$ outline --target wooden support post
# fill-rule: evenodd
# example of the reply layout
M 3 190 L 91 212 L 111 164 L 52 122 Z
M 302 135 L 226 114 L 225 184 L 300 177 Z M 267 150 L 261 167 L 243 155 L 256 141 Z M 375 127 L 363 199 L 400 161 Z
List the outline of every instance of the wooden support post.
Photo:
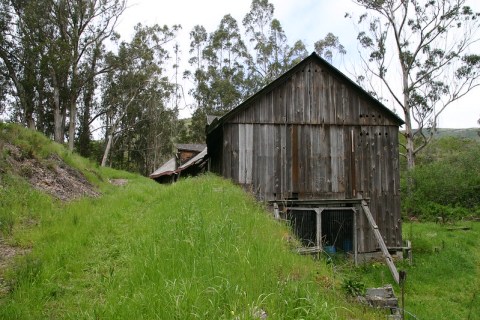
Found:
M 323 249 L 321 238 L 322 238 L 321 225 L 322 227 L 321 216 L 321 212 L 323 212 L 319 209 L 315 209 L 316 215 L 316 246 Z
M 279 208 L 277 203 L 274 203 L 274 218 L 277 220 L 281 219 L 280 218 Z
M 354 260 L 355 266 L 358 266 L 358 248 L 357 229 L 357 208 L 353 208 L 353 240 L 354 256 Z
M 362 199 L 361 205 L 364 212 L 372 228 L 375 237 L 380 246 L 381 249 L 388 266 L 396 283 L 399 284 L 399 274 L 393 262 L 393 260 L 389 252 L 381 235 L 378 227 L 371 213 L 366 201 Z
M 401 296 L 402 304 L 401 315 L 401 319 L 405 319 L 405 294 L 404 296 L 405 291 L 406 273 L 406 271 L 400 270 L 399 277 L 401 289 Z

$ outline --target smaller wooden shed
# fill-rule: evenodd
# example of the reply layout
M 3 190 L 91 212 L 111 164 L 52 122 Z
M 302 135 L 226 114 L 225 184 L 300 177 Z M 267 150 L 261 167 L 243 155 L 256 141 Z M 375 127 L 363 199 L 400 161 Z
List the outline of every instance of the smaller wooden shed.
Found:
M 207 170 L 207 147 L 203 144 L 176 144 L 177 152 L 175 157 L 169 159 L 149 176 L 152 179 L 160 183 L 171 183 L 176 181 L 181 175 L 188 176 L 196 175 Z
M 402 246 L 399 181 L 398 130 L 404 121 L 338 70 L 316 54 L 312 54 L 221 118 L 215 120 L 207 127 L 207 143 L 211 171 L 230 179 L 253 192 L 258 199 L 278 208 L 278 214 L 291 221 L 295 230 L 306 246 L 329 247 L 333 250 L 359 253 L 377 251 L 380 245 L 368 220 L 362 209 L 362 203 L 366 203 L 370 209 L 371 215 L 387 246 L 392 248 Z

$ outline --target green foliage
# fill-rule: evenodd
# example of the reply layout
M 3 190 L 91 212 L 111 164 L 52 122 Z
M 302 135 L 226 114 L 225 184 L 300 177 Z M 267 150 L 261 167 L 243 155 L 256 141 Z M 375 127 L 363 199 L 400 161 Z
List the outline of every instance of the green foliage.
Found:
M 281 25 L 280 21 L 274 18 L 274 6 L 266 0 L 253 0 L 249 11 L 242 21 L 244 32 L 243 34 L 237 22 L 231 15 L 224 15 L 217 29 L 208 34 L 203 26 L 195 26 L 190 33 L 190 52 L 191 56 L 189 60 L 192 70 L 186 71 L 184 75 L 194 81 L 194 88 L 189 92 L 195 101 L 195 110 L 192 116 L 191 141 L 200 142 L 205 141 L 205 135 L 206 115 L 222 116 L 267 84 L 289 69 L 307 55 L 304 43 L 299 40 L 292 45 L 288 44 L 286 34 Z
M 396 107 L 402 111 L 405 122 L 406 152 L 408 168 L 415 168 L 415 158 L 429 142 L 435 128 L 438 122 L 438 116 L 453 102 L 460 99 L 480 84 L 480 59 L 478 55 L 469 53 L 480 37 L 480 13 L 472 10 L 468 5 L 466 0 L 439 0 L 435 1 L 425 0 L 385 1 L 355 0 L 365 11 L 356 22 L 360 29 L 357 38 L 362 49 L 363 69 L 368 75 L 361 74 L 358 80 L 367 80 L 373 75 L 380 83 L 370 80 L 367 84 L 375 88 L 378 96 L 395 102 Z M 382 92 L 388 92 L 389 97 L 382 97 Z
M 357 278 L 351 277 L 347 278 L 345 278 L 342 283 L 342 288 L 345 292 L 347 296 L 353 297 L 362 296 L 365 294 L 365 284 Z
M 328 33 L 324 39 L 319 40 L 314 44 L 315 50 L 318 54 L 331 63 L 333 63 L 334 53 L 338 53 L 340 55 L 345 55 L 346 51 L 345 47 L 340 43 L 339 38 L 332 33 Z
M 1 299 L 0 318 L 21 317 L 41 318 L 70 317 L 95 317 L 124 319 L 137 318 L 189 319 L 197 317 L 215 319 L 251 318 L 261 309 L 272 319 L 330 319 L 351 317 L 370 318 L 370 313 L 358 307 L 348 305 L 341 294 L 317 279 L 332 278 L 331 271 L 322 264 L 291 252 L 285 240 L 287 229 L 271 219 L 253 199 L 231 183 L 214 176 L 207 176 L 184 180 L 172 186 L 166 187 L 136 176 L 129 176 L 129 183 L 123 187 L 105 186 L 101 199 L 87 199 L 40 211 L 38 228 L 20 229 L 14 235 L 18 242 L 32 244 L 32 252 L 17 261 L 7 278 L 12 287 L 10 293 Z M 126 174 L 110 170 L 106 173 L 110 177 Z
M 402 172 L 402 205 L 406 213 L 429 219 L 435 219 L 441 216 L 444 220 L 453 219 L 459 219 L 478 215 L 480 204 L 480 160 L 480 144 L 475 141 L 451 137 L 446 137 L 436 140 L 427 147 L 418 159 L 418 163 L 415 169 Z M 412 185 L 411 191 L 406 187 L 409 178 Z
M 406 271 L 407 275 L 405 286 L 405 309 L 419 319 L 477 319 L 480 314 L 480 224 L 476 222 L 464 222 L 454 225 L 444 225 L 432 223 L 403 223 L 403 238 L 411 240 L 413 251 L 413 264 L 409 265 L 406 261 L 399 260 L 395 262 L 398 269 Z M 401 291 L 398 285 L 394 284 L 388 267 L 383 263 L 366 264 L 354 269 L 353 276 L 365 283 L 367 287 L 379 287 L 389 283 L 393 285 L 396 296 L 400 297 Z
M 326 265 L 292 252 L 287 227 L 272 219 L 254 199 L 229 181 L 210 175 L 185 179 L 171 186 L 164 186 L 139 176 L 107 168 L 99 168 L 69 152 L 57 144 L 48 143 L 37 148 L 40 155 L 45 150 L 57 150 L 64 160 L 85 173 L 101 187 L 101 198 L 86 198 L 66 203 L 62 203 L 30 187 L 28 183 L 7 167 L 0 167 L 0 216 L 2 239 L 20 253 L 1 270 L 0 315 L 1 319 L 85 318 L 130 319 L 134 318 L 187 319 L 252 319 L 265 312 L 271 319 L 342 319 L 350 317 L 370 319 L 374 313 L 348 304 L 341 292 L 337 291 L 334 271 Z M 37 141 L 32 132 L 17 126 L 2 125 L 2 143 L 13 138 L 29 147 L 27 141 Z M 129 179 L 125 186 L 117 186 L 104 182 L 117 178 Z
M 110 165 L 116 168 L 148 175 L 166 158 L 171 155 L 173 147 L 173 139 L 176 132 L 178 112 L 177 108 L 168 108 L 168 101 L 175 93 L 175 85 L 169 81 L 165 71 L 165 67 L 169 60 L 169 53 L 166 49 L 167 44 L 175 39 L 179 26 L 168 27 L 159 25 L 145 26 L 138 24 L 135 28 L 135 33 L 130 43 L 122 42 L 116 55 L 110 55 L 108 61 L 110 67 L 105 77 L 103 85 L 102 108 L 106 115 L 106 121 L 108 125 L 106 139 L 110 139 L 112 143 L 111 154 L 106 153 Z

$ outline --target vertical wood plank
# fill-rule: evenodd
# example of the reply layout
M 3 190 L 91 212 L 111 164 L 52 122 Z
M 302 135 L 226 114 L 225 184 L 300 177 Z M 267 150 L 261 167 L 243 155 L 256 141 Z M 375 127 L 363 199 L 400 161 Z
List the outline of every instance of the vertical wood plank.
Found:
M 238 179 L 237 181 L 241 184 L 245 184 L 246 182 L 246 143 L 245 124 L 238 124 L 238 132 L 239 130 L 238 139 Z

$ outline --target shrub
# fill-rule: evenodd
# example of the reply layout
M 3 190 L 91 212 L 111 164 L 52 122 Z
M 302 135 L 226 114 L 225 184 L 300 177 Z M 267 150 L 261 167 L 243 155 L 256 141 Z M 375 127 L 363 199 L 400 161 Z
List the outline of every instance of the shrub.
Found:
M 425 218 L 435 218 L 440 217 L 448 219 L 458 219 L 466 216 L 473 215 L 477 212 L 476 208 L 480 202 L 480 161 L 480 144 L 474 141 L 449 137 L 437 140 L 421 156 L 416 167 L 412 171 L 402 171 L 402 204 L 404 213 Z M 411 182 L 411 189 L 408 190 L 407 180 Z
M 347 296 L 355 297 L 359 296 L 363 296 L 365 292 L 365 284 L 358 279 L 356 278 L 345 278 L 342 283 L 342 288 L 345 292 Z

